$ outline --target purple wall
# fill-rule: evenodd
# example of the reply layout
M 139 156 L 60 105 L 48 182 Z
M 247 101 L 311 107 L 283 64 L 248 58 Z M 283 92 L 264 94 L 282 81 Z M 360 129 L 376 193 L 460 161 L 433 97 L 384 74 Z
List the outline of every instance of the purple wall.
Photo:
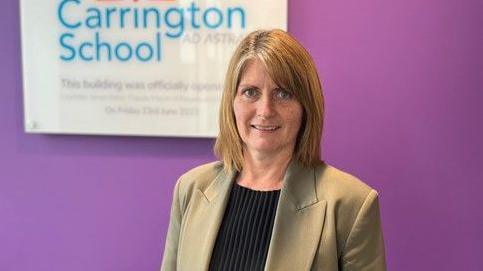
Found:
M 289 6 L 289 29 L 311 52 L 319 68 L 325 89 L 327 112 L 323 154 L 327 161 L 360 177 L 380 192 L 389 270 L 481 270 L 483 263 L 482 169 L 483 161 L 483 43 L 482 26 L 483 2 L 479 0 L 446 1 L 442 0 L 342 1 L 292 0 Z M 212 140 L 198 139 L 80 136 L 27 135 L 23 131 L 23 117 L 20 55 L 18 1 L 6 0 L 0 10 L 0 24 L 2 31 L 0 48 L 0 271 L 88 271 L 158 270 L 166 232 L 172 188 L 177 177 L 190 167 L 215 159 L 211 153 Z

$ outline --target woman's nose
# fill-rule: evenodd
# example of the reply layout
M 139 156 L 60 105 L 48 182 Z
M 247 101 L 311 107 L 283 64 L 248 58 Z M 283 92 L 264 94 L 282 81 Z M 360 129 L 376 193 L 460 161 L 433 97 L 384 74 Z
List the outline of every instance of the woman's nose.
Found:
M 260 98 L 257 104 L 257 116 L 264 118 L 269 118 L 273 116 L 275 112 L 274 109 L 274 102 L 272 98 L 267 95 L 262 95 L 261 100 Z

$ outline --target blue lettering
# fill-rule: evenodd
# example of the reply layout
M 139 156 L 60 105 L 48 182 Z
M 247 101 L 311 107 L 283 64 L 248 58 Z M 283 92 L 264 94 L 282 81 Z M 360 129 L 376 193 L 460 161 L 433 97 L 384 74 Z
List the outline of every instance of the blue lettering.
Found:
M 93 48 L 93 44 L 88 42 L 86 42 L 82 44 L 81 45 L 79 48 L 79 55 L 81 59 L 87 61 L 91 61 L 93 60 L 93 56 L 89 56 L 89 57 L 84 54 L 84 48 L 89 47 Z
M 92 29 L 93 28 L 102 28 L 101 13 L 99 9 L 97 8 L 88 8 L 87 11 L 87 16 L 85 22 L 86 26 Z M 91 13 L 93 14 L 88 14 Z
M 235 8 L 228 8 L 228 28 L 232 28 L 232 18 L 234 13 L 237 12 L 241 15 L 240 20 L 241 25 L 240 25 L 244 30 L 245 26 L 245 11 L 241 7 L 237 7 Z
M 136 7 L 134 10 L 134 28 L 136 28 L 137 30 L 138 26 L 138 10 Z
M 196 16 L 196 12 L 201 10 L 200 9 L 200 8 L 196 6 L 194 2 L 192 2 L 190 7 L 187 9 L 189 13 L 190 11 L 191 13 L 191 26 L 196 29 L 201 27 L 200 26 L 200 25 L 196 23 L 196 19 L 195 21 Z
M 112 58 L 111 53 L 111 47 L 109 43 L 103 42 L 100 41 L 100 37 L 99 32 L 96 32 L 95 36 L 96 52 L 96 60 L 99 61 L 100 61 L 100 57 L 101 53 L 100 52 L 101 48 L 105 48 L 107 49 L 108 57 L 108 61 L 111 61 Z
M 132 56 L 132 50 L 131 46 L 128 43 L 122 42 L 118 44 L 115 49 L 115 54 L 118 59 L 122 61 L 128 61 Z M 120 52 L 123 47 L 127 49 L 127 56 L 123 57 L 121 56 Z
M 145 62 L 150 60 L 152 58 L 154 53 L 153 49 L 149 43 L 143 42 L 138 45 L 136 49 L 136 55 L 138 59 Z M 142 48 L 145 47 L 148 52 L 148 55 L 144 57 L 142 55 Z
M 74 59 L 76 55 L 76 52 L 74 48 L 66 43 L 65 44 L 65 39 L 74 37 L 74 35 L 70 33 L 65 33 L 60 36 L 60 45 L 71 53 L 66 56 L 61 54 L 60 58 L 65 61 L 70 61 Z
M 125 26 L 125 18 L 127 12 L 128 14 L 131 10 L 131 8 L 121 8 L 120 11 L 120 28 L 124 28 Z
M 68 28 L 73 29 L 77 28 L 81 26 L 81 22 L 72 23 L 68 23 L 64 18 L 64 8 L 67 3 L 72 2 L 78 4 L 76 5 L 80 5 L 80 0 L 63 0 L 60 4 L 57 11 L 58 14 L 58 18 L 62 25 L 63 25 Z
M 111 21 L 111 17 L 113 13 L 116 13 L 117 9 L 118 8 L 106 8 L 105 10 L 106 28 L 110 28 Z
M 144 9 L 143 12 L 143 26 L 144 28 L 148 28 L 149 26 L 149 16 L 147 16 L 151 13 L 153 13 L 155 17 L 154 18 L 153 20 L 155 20 L 157 29 L 158 28 L 160 28 L 160 16 L 161 16 L 158 9 L 154 8 L 150 8 L 148 9 Z
M 204 24 L 210 28 L 216 28 L 220 26 L 223 22 L 223 15 L 221 11 L 217 8 L 213 7 L 209 8 L 203 13 L 203 18 Z M 216 14 L 213 16 L 217 16 L 217 19 L 215 19 L 215 23 L 214 24 L 210 24 L 208 20 L 209 15 L 211 15 L 208 13 Z
M 165 16 L 165 22 L 167 26 L 171 29 L 177 28 L 179 32 L 175 33 L 172 33 L 168 31 L 166 34 L 169 38 L 175 38 L 179 37 L 183 34 L 184 30 L 184 23 L 183 10 L 178 8 L 170 8 L 166 11 Z M 169 19 L 173 17 L 170 16 L 170 14 L 175 13 L 179 16 L 175 17 L 178 19 L 177 20 L 176 22 L 171 22 L 173 21 Z
M 157 32 L 156 36 L 157 52 L 157 58 L 158 62 L 161 61 L 162 50 L 161 43 L 161 33 L 159 32 Z

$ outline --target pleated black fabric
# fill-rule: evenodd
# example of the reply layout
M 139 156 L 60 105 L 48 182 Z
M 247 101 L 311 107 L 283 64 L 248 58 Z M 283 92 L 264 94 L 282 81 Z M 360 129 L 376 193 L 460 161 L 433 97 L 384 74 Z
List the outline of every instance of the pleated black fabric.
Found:
M 264 269 L 268 251 L 280 190 L 268 191 L 259 191 L 253 190 L 240 186 L 235 183 L 232 188 L 223 219 L 212 254 L 209 270 L 214 271 L 228 270 L 232 271 L 245 270 L 255 271 Z

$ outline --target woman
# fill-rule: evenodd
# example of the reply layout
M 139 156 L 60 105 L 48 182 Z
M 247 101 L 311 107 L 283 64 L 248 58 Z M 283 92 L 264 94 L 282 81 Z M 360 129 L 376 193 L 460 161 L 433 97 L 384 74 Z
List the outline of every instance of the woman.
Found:
M 203 165 L 189 171 L 178 180 L 175 189 L 164 256 L 161 270 L 333 270 L 385 270 L 384 246 L 381 229 L 377 193 L 355 177 L 334 168 L 321 161 L 319 154 L 324 111 L 321 87 L 314 63 L 304 48 L 289 34 L 281 30 L 253 32 L 244 39 L 235 52 L 229 65 L 220 110 L 220 130 L 215 146 L 215 152 L 221 161 Z

